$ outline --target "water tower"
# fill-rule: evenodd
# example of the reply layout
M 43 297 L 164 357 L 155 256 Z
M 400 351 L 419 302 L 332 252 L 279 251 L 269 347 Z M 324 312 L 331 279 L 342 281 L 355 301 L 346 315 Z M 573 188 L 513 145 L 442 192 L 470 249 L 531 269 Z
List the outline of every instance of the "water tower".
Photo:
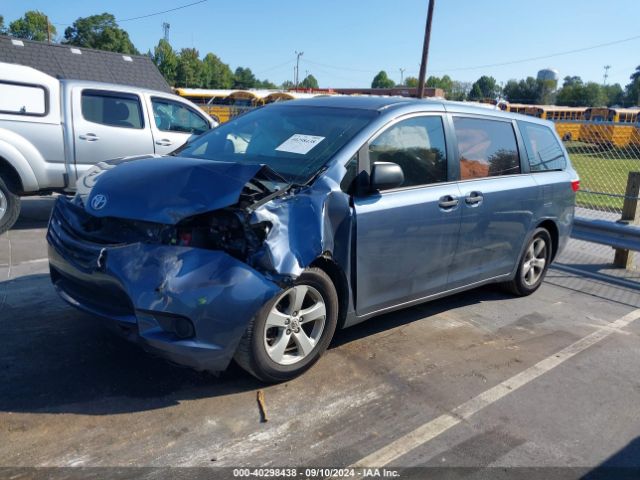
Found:
M 557 69 L 550 68 L 546 68 L 538 71 L 537 75 L 537 79 L 545 81 L 549 80 L 557 82 L 559 78 L 559 73 Z

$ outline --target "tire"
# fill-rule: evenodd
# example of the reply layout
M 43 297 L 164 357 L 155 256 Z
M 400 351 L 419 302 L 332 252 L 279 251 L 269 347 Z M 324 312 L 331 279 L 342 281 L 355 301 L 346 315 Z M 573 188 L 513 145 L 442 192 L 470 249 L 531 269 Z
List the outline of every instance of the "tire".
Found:
M 0 234 L 2 234 L 10 229 L 18 219 L 20 211 L 20 197 L 11 192 L 2 178 L 0 178 Z
M 300 375 L 311 367 L 327 349 L 333 337 L 336 328 L 338 315 L 338 297 L 334 286 L 327 274 L 319 268 L 311 268 L 304 271 L 296 280 L 293 287 L 286 289 L 265 305 L 252 320 L 242 338 L 234 356 L 235 361 L 245 370 L 262 381 L 272 383 L 284 382 Z M 301 315 L 293 309 L 302 302 Z M 305 319 L 304 311 L 309 312 Z M 304 340 L 305 335 L 309 342 Z M 324 317 L 322 309 L 324 305 Z
M 509 292 L 518 296 L 526 296 L 531 294 L 539 288 L 543 281 L 550 263 L 553 246 L 549 232 L 543 228 L 538 228 L 534 232 L 526 247 L 520 260 L 516 274 L 514 279 L 503 284 L 504 288 Z M 544 264 L 537 270 L 538 267 L 530 263 L 532 251 L 537 259 L 536 265 L 540 266 L 540 260 L 544 259 Z M 536 253 L 539 248 L 540 242 L 544 242 L 544 252 Z

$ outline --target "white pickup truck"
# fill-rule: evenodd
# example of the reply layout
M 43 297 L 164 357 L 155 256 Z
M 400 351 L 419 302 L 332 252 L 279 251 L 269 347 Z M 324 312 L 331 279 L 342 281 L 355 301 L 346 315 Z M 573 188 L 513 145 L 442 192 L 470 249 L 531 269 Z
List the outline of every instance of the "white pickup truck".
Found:
M 167 154 L 183 144 L 191 137 L 217 126 L 216 122 L 194 104 L 174 94 L 129 86 L 74 80 L 60 80 L 30 67 L 0 62 L 0 234 L 10 229 L 18 218 L 20 207 L 20 196 L 45 194 L 55 192 L 72 192 L 79 177 L 94 164 L 108 159 L 141 154 Z

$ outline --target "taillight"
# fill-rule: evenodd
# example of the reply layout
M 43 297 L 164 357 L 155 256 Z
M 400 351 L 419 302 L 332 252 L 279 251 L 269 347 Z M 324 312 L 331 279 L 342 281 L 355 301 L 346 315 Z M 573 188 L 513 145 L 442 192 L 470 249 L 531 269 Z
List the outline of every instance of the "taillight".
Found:
M 573 191 L 573 192 L 577 192 L 579 190 L 580 186 L 580 181 L 578 180 L 573 180 L 571 183 L 571 187 Z

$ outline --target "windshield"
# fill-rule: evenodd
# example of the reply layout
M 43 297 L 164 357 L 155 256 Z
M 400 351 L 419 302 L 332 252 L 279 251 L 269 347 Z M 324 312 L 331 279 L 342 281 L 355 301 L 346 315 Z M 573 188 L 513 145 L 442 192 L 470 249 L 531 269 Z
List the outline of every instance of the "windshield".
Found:
M 305 183 L 323 167 L 335 154 L 341 148 L 375 116 L 375 111 L 356 109 L 298 106 L 271 105 L 256 110 L 226 123 L 206 133 L 175 153 L 181 156 L 248 164 L 266 164 L 290 183 Z

